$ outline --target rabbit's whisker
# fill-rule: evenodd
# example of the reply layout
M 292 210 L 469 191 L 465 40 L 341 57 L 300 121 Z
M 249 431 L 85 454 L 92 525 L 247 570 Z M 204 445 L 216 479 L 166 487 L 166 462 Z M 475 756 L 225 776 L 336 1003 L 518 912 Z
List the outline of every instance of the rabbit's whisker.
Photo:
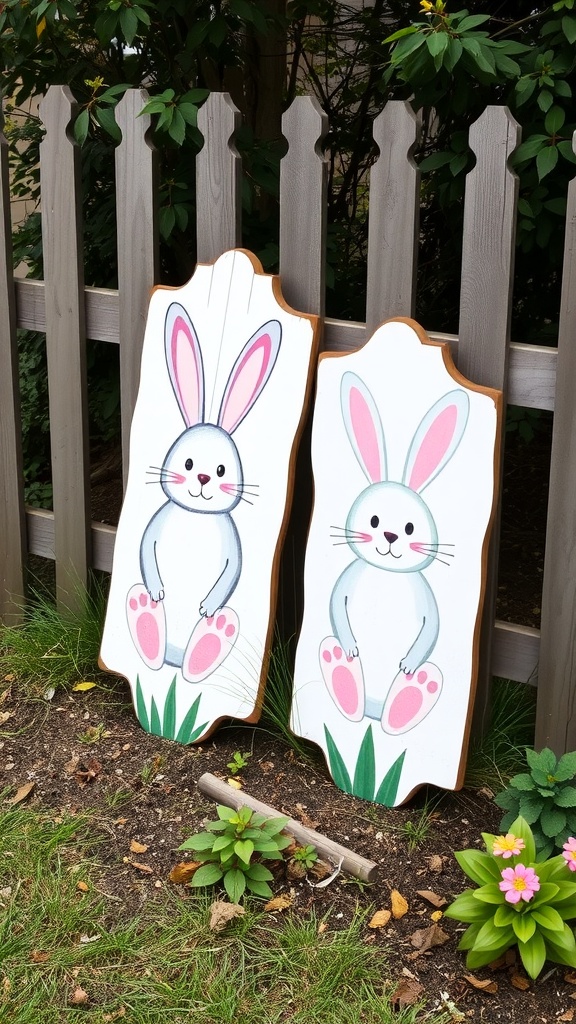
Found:
M 247 498 L 241 494 L 240 495 L 239 494 L 240 500 L 244 501 L 251 505 L 254 505 L 254 502 L 251 501 Z
M 419 546 L 420 550 L 426 551 L 430 554 L 441 554 L 448 558 L 455 558 L 455 553 L 447 552 L 437 548 L 428 547 L 428 546 L 423 544 Z
M 366 543 L 368 542 L 368 538 L 350 538 L 347 540 L 338 540 L 334 541 L 333 546 L 339 546 L 348 545 L 351 539 L 355 544 Z

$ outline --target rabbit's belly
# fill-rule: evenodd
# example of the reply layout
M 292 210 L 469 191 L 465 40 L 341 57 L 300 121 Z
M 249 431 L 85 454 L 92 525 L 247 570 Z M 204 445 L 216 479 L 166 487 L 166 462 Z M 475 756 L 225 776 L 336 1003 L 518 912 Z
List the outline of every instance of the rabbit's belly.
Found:
M 391 574 L 367 565 L 358 585 L 348 599 L 348 613 L 352 631 L 355 637 L 362 666 L 367 697 L 383 701 L 389 687 L 399 670 L 400 661 L 404 658 L 422 628 L 419 594 L 420 581 L 416 574 Z
M 184 511 L 180 514 L 171 515 L 165 525 L 163 536 L 156 549 L 159 570 L 165 591 L 164 602 L 168 642 L 181 650 L 185 649 L 192 631 L 200 616 L 199 607 L 223 572 L 229 547 L 226 543 L 226 531 L 222 517 L 205 516 L 201 518 Z

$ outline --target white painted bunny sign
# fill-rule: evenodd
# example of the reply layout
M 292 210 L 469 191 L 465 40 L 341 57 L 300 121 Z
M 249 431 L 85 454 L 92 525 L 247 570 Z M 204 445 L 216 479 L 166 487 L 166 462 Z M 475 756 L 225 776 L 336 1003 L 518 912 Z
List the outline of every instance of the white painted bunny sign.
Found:
M 413 321 L 397 320 L 381 326 L 362 350 L 345 356 L 321 356 L 312 439 L 315 502 L 306 555 L 304 617 L 296 657 L 292 729 L 322 746 L 335 781 L 347 792 L 391 806 L 403 802 L 426 781 L 450 789 L 458 785 L 474 686 L 486 545 L 494 506 L 501 394 L 474 386 L 456 372 L 446 346 L 431 343 Z
M 277 280 L 263 274 L 255 258 L 238 249 L 223 255 L 214 265 L 198 267 L 191 281 L 179 289 L 156 289 L 151 300 L 143 349 L 140 388 L 132 425 L 128 486 L 116 539 L 111 589 L 101 651 L 102 664 L 130 680 L 139 721 L 151 732 L 190 743 L 207 735 L 223 716 L 256 720 L 273 623 L 278 555 L 292 489 L 292 467 L 316 346 L 316 318 L 295 313 L 281 300 Z

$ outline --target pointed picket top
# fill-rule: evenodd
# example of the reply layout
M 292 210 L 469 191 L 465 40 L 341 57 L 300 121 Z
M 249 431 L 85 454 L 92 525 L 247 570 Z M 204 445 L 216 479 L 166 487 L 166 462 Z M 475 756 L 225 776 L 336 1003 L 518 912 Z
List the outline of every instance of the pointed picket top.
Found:
M 374 121 L 373 135 L 380 153 L 370 172 L 370 189 L 366 320 L 368 336 L 382 321 L 395 316 L 414 316 L 418 246 L 420 172 L 412 156 L 421 128 L 421 114 L 415 114 L 407 101 L 390 101 Z
M 543 583 L 538 699 L 535 742 L 537 749 L 547 745 L 559 754 L 576 748 L 576 723 L 574 715 L 574 690 L 576 679 L 574 655 L 576 611 L 576 596 L 574 584 L 576 577 L 576 551 L 573 543 L 576 529 L 576 420 L 572 386 L 576 375 L 576 349 L 573 336 L 576 313 L 576 178 L 572 178 L 568 187 L 563 269 L 559 324 L 558 355 L 551 461 L 550 485 Z M 576 154 L 576 131 L 572 138 L 572 149 Z
M 234 136 L 242 124 L 241 114 L 228 94 L 212 92 L 198 113 L 198 127 L 204 138 L 204 145 L 196 158 L 196 194 L 197 256 L 199 262 L 212 262 L 225 251 L 241 245 L 241 158 L 234 145 Z
M 322 143 L 328 131 L 328 118 L 315 97 L 296 97 L 282 118 L 282 132 L 288 143 L 288 150 L 280 164 L 280 271 L 284 297 L 294 308 L 323 315 L 325 304 L 326 231 L 327 214 L 326 203 L 328 162 L 322 151 Z
M 115 152 L 119 307 L 121 410 L 123 467 L 124 486 L 127 482 L 130 429 L 138 388 L 142 347 L 150 292 L 159 277 L 157 218 L 157 153 L 148 136 L 151 126 L 150 115 L 141 113 L 149 98 L 145 89 L 131 89 L 126 91 L 116 108 L 115 117 L 123 137 Z
M 20 405 L 16 335 L 16 312 L 12 262 L 8 143 L 3 134 L 4 120 L 2 108 L 0 103 L 0 535 L 3 539 L 0 551 L 0 616 L 5 623 L 14 624 L 21 616 L 24 590 L 23 569 L 25 562 L 25 535 L 22 457 L 20 427 Z

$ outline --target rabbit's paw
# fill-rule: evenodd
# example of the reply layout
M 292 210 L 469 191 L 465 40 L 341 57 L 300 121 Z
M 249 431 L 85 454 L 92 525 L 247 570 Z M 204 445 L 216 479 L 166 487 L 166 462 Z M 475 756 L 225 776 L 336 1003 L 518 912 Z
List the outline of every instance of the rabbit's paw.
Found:
M 231 607 L 224 607 L 213 616 L 202 617 L 193 630 L 184 655 L 182 669 L 183 676 L 188 681 L 194 683 L 200 682 L 212 673 L 225 659 L 236 642 L 239 629 L 239 619 Z
M 385 702 L 381 720 L 382 729 L 388 734 L 397 735 L 407 732 L 419 724 L 428 714 L 436 704 L 441 694 L 443 679 L 442 674 L 437 666 L 427 661 L 417 669 L 415 673 L 407 673 L 400 671 L 393 682 Z
M 136 584 L 128 592 L 126 603 L 126 612 L 129 629 L 134 644 L 142 659 L 149 668 L 157 671 L 164 663 L 166 644 L 166 625 L 164 608 L 162 604 L 152 600 L 145 587 L 141 584 Z
M 337 639 L 333 636 L 329 636 L 322 641 L 319 651 L 319 660 L 323 678 L 326 686 L 339 711 L 347 718 L 352 721 L 359 721 L 363 718 L 365 702 L 363 673 L 360 659 L 344 652 Z

